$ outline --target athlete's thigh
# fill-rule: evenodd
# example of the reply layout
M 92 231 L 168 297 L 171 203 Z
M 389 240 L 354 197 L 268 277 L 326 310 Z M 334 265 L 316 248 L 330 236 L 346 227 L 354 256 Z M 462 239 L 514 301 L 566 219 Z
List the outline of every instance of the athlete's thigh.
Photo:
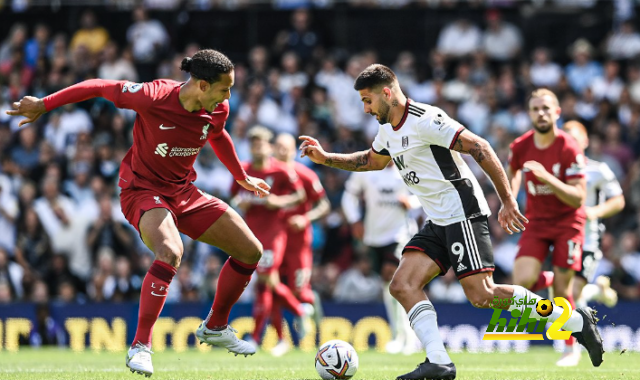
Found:
M 284 228 L 277 228 L 275 229 L 253 229 L 256 231 L 255 236 L 262 244 L 263 248 L 262 257 L 259 262 L 258 266 L 256 270 L 258 274 L 266 274 L 279 275 L 279 271 L 285 255 L 285 249 L 287 245 L 287 235 Z
M 179 260 L 176 262 L 175 256 L 181 257 L 183 252 L 183 244 L 176 226 L 173 213 L 169 210 L 164 208 L 153 208 L 143 213 L 139 222 L 139 227 L 140 235 L 143 241 L 148 248 L 155 253 L 158 258 L 171 264 L 179 264 Z
M 552 256 L 552 264 L 555 266 L 568 269 L 575 271 L 579 271 L 582 267 L 582 246 L 584 238 L 584 235 L 581 230 L 570 228 L 565 228 L 560 230 L 558 235 L 554 241 L 554 248 Z
M 229 207 L 214 223 L 210 225 L 202 235 L 197 240 L 217 247 L 238 260 L 249 263 L 255 263 L 260 259 L 262 251 L 262 245 L 241 217 L 233 208 Z
M 458 279 L 482 272 L 493 272 L 495 268 L 493 254 L 493 250 L 489 233 L 488 220 L 486 216 L 481 216 L 443 227 L 446 233 L 446 244 L 448 251 L 451 265 Z
M 441 273 L 441 268 L 430 256 L 419 250 L 409 248 L 405 250 L 401 259 L 400 258 L 400 263 L 393 277 L 393 282 L 398 282 L 408 284 L 413 288 L 417 288 L 421 289 L 433 279 Z

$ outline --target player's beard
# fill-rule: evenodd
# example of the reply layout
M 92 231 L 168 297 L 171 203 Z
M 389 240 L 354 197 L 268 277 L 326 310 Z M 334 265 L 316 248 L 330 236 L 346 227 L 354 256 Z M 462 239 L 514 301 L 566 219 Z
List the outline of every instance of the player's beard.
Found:
M 553 126 L 552 124 L 546 124 L 542 126 L 540 126 L 536 123 L 533 123 L 533 126 L 536 131 L 537 132 L 541 134 L 546 134 L 550 132 L 552 130 Z
M 380 124 L 383 125 L 389 122 L 389 118 L 390 108 L 391 108 L 388 104 L 383 101 L 381 101 L 378 113 L 377 112 L 378 117 L 377 119 Z

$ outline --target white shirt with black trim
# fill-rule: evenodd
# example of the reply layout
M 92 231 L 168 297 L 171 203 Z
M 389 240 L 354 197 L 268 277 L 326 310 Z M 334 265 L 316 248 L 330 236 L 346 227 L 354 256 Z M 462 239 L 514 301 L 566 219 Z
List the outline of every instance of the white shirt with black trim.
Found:
M 593 207 L 604 203 L 606 200 L 622 194 L 623 192 L 621 187 L 613 172 L 606 163 L 588 159 L 584 168 L 587 184 L 587 195 L 585 205 L 587 207 Z M 604 230 L 604 226 L 597 220 L 587 220 L 585 228 L 585 238 L 583 248 L 584 251 L 595 252 L 599 251 L 599 241 L 601 234 Z
M 401 122 L 395 128 L 389 123 L 380 126 L 379 131 L 372 144 L 373 151 L 379 154 L 391 156 L 405 183 L 413 194 L 417 196 L 429 220 L 438 225 L 445 226 L 483 215 L 490 216 L 490 210 L 478 181 L 458 152 L 451 150 L 458 136 L 465 128 L 439 108 L 409 100 Z

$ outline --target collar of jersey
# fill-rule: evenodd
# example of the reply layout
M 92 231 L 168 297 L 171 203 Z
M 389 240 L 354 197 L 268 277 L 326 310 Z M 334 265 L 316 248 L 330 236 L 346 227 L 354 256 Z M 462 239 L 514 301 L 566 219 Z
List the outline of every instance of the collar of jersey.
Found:
M 407 101 L 405 106 L 405 110 L 402 118 L 398 125 L 399 126 L 393 127 L 392 125 L 392 129 L 395 131 L 399 130 L 403 125 L 407 118 L 408 114 L 409 106 L 410 101 L 411 103 L 411 99 L 407 98 Z

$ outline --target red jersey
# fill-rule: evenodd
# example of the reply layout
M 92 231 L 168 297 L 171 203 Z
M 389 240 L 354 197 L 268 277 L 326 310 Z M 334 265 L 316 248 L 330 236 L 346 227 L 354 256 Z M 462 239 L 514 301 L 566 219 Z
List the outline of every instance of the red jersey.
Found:
M 297 175 L 306 194 L 306 198 L 305 201 L 291 209 L 287 209 L 285 213 L 285 218 L 295 215 L 303 215 L 313 208 L 314 205 L 326 194 L 318 176 L 313 170 L 298 162 L 295 162 L 294 166 L 294 170 Z M 309 224 L 305 232 L 311 233 L 311 226 Z
M 234 196 L 238 194 L 251 200 L 252 205 L 246 212 L 244 216 L 248 226 L 255 232 L 259 230 L 263 231 L 266 229 L 272 231 L 272 228 L 278 230 L 283 228 L 284 224 L 284 209 L 270 209 L 264 206 L 266 199 L 256 197 L 254 193 L 242 188 L 237 182 L 233 182 L 231 190 L 231 194 Z M 276 195 L 286 195 L 293 194 L 301 188 L 301 184 L 297 178 L 296 174 L 283 163 L 273 158 L 270 158 L 267 166 L 259 170 L 253 168 L 250 162 L 242 163 L 244 169 L 248 175 L 261 178 L 271 186 L 270 193 Z
M 223 129 L 229 113 L 228 101 L 219 104 L 214 111 L 210 113 L 203 109 L 195 112 L 189 112 L 182 107 L 179 98 L 180 87 L 185 83 L 168 80 L 157 80 L 145 83 L 94 79 L 82 82 L 44 98 L 45 107 L 48 111 L 65 104 L 78 102 L 95 97 L 103 97 L 113 102 L 117 107 L 131 109 L 137 112 L 133 132 L 134 143 L 122 161 L 119 184 L 121 188 L 139 188 L 153 190 L 162 195 L 170 197 L 174 196 L 197 178 L 193 165 L 197 155 L 208 140 L 219 158 L 231 172 L 236 180 L 244 180 L 246 176 L 239 162 L 229 134 Z
M 521 170 L 524 163 L 528 161 L 536 161 L 543 165 L 547 171 L 566 183 L 571 179 L 584 177 L 584 157 L 576 141 L 569 135 L 560 129 L 556 131 L 557 135 L 552 145 L 545 149 L 538 149 L 534 142 L 534 131 L 531 130 L 515 140 L 510 147 L 509 165 L 513 173 Z M 576 209 L 563 203 L 551 190 L 548 186 L 539 181 L 530 171 L 524 171 L 524 185 L 527 193 L 526 216 L 530 221 L 539 221 L 553 223 L 563 222 L 582 230 L 586 220 L 586 215 L 584 207 Z

